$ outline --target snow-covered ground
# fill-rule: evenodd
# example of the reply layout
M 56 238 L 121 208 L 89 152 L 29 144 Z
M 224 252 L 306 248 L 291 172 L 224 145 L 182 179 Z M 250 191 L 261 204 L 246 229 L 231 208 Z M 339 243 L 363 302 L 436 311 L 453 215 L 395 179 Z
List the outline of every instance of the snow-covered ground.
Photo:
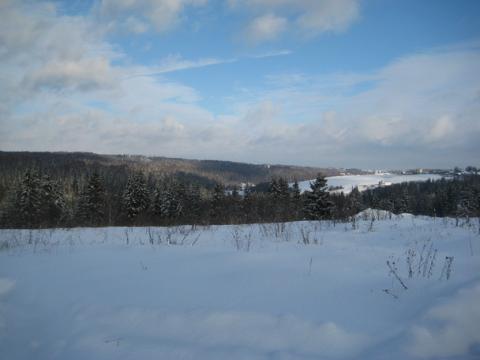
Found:
M 389 217 L 386 213 L 379 213 L 381 219 L 371 220 L 372 212 L 367 212 L 364 220 L 361 215 L 355 225 L 322 222 L 212 227 L 193 230 L 187 227 L 169 228 L 109 228 L 31 231 L 25 230 L 1 230 L 0 236 L 0 359 L 10 359 L 334 359 L 478 359 L 480 355 L 480 239 L 477 219 L 469 225 L 455 226 L 455 221 L 405 215 Z
M 381 182 L 386 185 L 397 183 L 416 181 L 427 181 L 428 179 L 435 180 L 441 179 L 442 175 L 432 174 L 401 175 L 386 173 L 381 174 L 361 175 L 351 175 L 327 177 L 327 185 L 330 187 L 343 187 L 340 191 L 346 194 L 350 193 L 353 188 L 358 187 L 360 191 L 379 186 L 380 181 Z M 311 180 L 299 182 L 300 191 L 309 191 Z

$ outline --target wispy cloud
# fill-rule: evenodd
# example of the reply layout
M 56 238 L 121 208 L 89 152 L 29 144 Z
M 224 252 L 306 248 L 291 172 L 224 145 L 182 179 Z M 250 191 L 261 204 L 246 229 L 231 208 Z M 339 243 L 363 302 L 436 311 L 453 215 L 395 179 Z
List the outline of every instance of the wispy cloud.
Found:
M 246 57 L 253 58 L 259 58 L 257 59 L 265 58 L 282 56 L 286 56 L 292 54 L 292 51 L 287 49 L 284 49 L 280 50 L 276 50 L 268 52 L 247 55 Z
M 195 60 L 191 60 L 185 59 L 179 55 L 171 55 L 161 60 L 159 65 L 155 66 L 151 66 L 148 68 L 150 71 L 146 73 L 142 73 L 133 75 L 130 77 L 141 76 L 152 76 L 165 74 L 185 70 L 196 69 L 216 65 L 225 64 L 237 62 L 239 60 L 237 58 L 225 59 L 207 58 Z
M 195 69 L 218 65 L 235 63 L 248 58 L 255 59 L 261 59 L 273 57 L 286 56 L 293 53 L 289 50 L 284 49 L 284 50 L 273 51 L 255 54 L 250 54 L 226 59 L 210 58 L 199 59 L 195 60 L 185 59 L 180 55 L 171 55 L 161 60 L 159 65 L 147 67 L 151 71 L 144 73 L 140 73 L 128 76 L 128 77 L 161 75 L 179 71 Z

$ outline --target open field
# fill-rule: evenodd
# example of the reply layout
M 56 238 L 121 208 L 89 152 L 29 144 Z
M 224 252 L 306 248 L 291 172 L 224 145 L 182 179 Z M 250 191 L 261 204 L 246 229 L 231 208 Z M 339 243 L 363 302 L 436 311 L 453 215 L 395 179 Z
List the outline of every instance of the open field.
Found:
M 475 359 L 480 355 L 480 239 L 477 220 L 456 227 L 454 221 L 407 215 L 390 217 L 386 212 L 368 211 L 351 223 L 308 222 L 200 228 L 99 228 L 60 230 L 1 230 L 0 238 L 0 351 L 4 359 L 226 359 L 407 359 L 422 358 Z

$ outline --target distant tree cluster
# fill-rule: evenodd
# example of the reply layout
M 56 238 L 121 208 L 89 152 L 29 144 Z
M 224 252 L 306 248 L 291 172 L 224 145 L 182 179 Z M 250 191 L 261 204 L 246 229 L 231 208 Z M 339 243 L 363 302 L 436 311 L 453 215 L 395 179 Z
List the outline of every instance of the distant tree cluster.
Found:
M 57 226 L 63 223 L 68 215 L 68 208 L 67 208 L 64 194 L 59 183 L 50 179 L 48 175 L 41 176 L 38 172 L 32 171 L 27 171 L 15 189 L 7 194 L 7 198 L 3 205 L 2 220 L 2 224 L 18 227 L 22 227 L 26 226 L 30 227 Z
M 475 172 L 457 175 L 453 179 L 399 184 L 379 188 L 361 193 L 356 188 L 348 195 L 328 191 L 326 179 L 320 174 L 311 183 L 310 190 L 302 193 L 297 182 L 290 184 L 282 177 L 273 178 L 269 183 L 242 187 L 226 187 L 219 183 L 212 187 L 181 177 L 147 174 L 139 170 L 134 171 L 121 167 L 88 171 L 77 176 L 53 177 L 44 169 L 31 169 L 16 177 L 16 181 L 3 192 L 0 204 L 0 226 L 20 228 L 89 226 L 160 225 L 189 224 L 228 224 L 330 219 L 345 221 L 367 207 L 382 209 L 397 213 L 405 212 L 434 216 L 479 217 L 480 201 L 480 176 Z
M 363 202 L 364 206 L 386 210 L 396 213 L 410 213 L 416 215 L 423 215 L 443 217 L 459 217 L 464 218 L 480 216 L 480 176 L 475 167 L 469 167 L 466 169 L 474 169 L 466 174 L 456 175 L 451 179 L 442 179 L 434 181 L 430 180 L 423 182 L 412 182 L 396 184 L 367 191 L 363 193 Z

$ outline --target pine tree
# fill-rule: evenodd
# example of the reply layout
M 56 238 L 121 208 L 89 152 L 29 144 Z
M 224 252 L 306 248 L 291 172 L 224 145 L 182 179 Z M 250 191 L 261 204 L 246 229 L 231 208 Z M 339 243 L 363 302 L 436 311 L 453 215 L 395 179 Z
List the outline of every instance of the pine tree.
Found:
M 237 200 L 239 200 L 240 196 L 239 194 L 238 187 L 235 185 L 234 184 L 231 194 L 232 199 Z
M 327 191 L 327 181 L 323 175 L 318 174 L 316 180 L 310 184 L 311 191 L 306 194 L 306 200 L 304 210 L 306 217 L 311 220 L 327 219 L 330 218 L 333 210 L 333 202 L 331 201 L 329 193 Z
M 300 201 L 301 197 L 301 194 L 298 182 L 299 181 L 295 180 L 292 186 L 292 196 L 295 202 Z
M 188 191 L 187 196 L 186 203 L 188 206 L 188 215 L 190 219 L 194 224 L 197 223 L 199 218 L 201 214 L 201 198 L 200 187 L 196 184 L 191 186 L 190 191 Z
M 409 196 L 408 191 L 405 185 L 405 184 L 400 185 L 402 186 L 401 193 L 395 198 L 394 203 L 394 208 L 396 213 L 405 213 L 410 212 L 409 203 Z
M 185 191 L 184 187 L 180 186 L 172 180 L 164 182 L 161 187 L 156 189 L 155 193 L 153 205 L 153 211 L 155 215 L 163 219 L 167 220 L 171 220 L 176 219 L 182 215 L 184 210 L 182 203 L 185 201 L 180 197 L 185 196 Z
M 279 179 L 274 178 L 271 180 L 269 188 L 269 192 L 274 199 L 277 200 L 283 200 L 289 197 L 289 190 L 288 183 L 286 179 L 280 177 Z
M 36 171 L 28 170 L 24 175 L 17 194 L 15 205 L 16 219 L 19 223 L 20 226 L 25 226 L 30 227 L 38 225 L 40 220 L 42 210 L 41 205 L 42 195 L 41 197 L 40 177 Z
M 213 194 L 210 207 L 210 214 L 212 218 L 218 221 L 219 219 L 220 221 L 223 216 L 224 218 L 225 194 L 225 187 L 221 184 L 216 184 L 213 191 Z
M 123 203 L 124 209 L 128 219 L 131 221 L 135 220 L 138 216 L 144 213 L 148 208 L 150 200 L 149 194 L 144 174 L 139 172 L 131 176 L 128 181 L 126 188 L 123 195 Z
M 67 218 L 67 209 L 64 195 L 58 182 L 54 181 L 47 175 L 40 180 L 40 193 L 41 213 L 40 217 L 45 224 L 52 226 L 57 225 Z
M 464 218 L 468 221 L 470 217 L 475 216 L 476 212 L 476 202 L 475 195 L 474 191 L 470 188 L 464 188 L 460 193 L 458 197 L 456 208 L 456 212 L 455 214 L 457 218 Z
M 81 195 L 77 209 L 77 216 L 82 223 L 90 225 L 100 225 L 104 223 L 105 219 L 105 214 L 106 194 L 102 179 L 99 174 L 95 172 L 90 177 Z
M 293 219 L 298 221 L 301 217 L 302 200 L 299 185 L 297 180 L 295 180 L 292 187 L 291 192 L 291 199 L 292 205 L 291 207 L 293 211 Z
M 153 201 L 151 205 L 151 211 L 155 217 L 162 217 L 162 197 L 163 193 L 161 189 L 157 186 L 154 191 Z
M 255 216 L 254 212 L 255 199 L 254 192 L 251 185 L 247 184 L 246 185 L 243 190 L 243 197 L 241 201 L 241 205 L 240 208 L 242 215 L 242 221 L 247 222 L 249 221 L 249 219 Z
M 354 215 L 358 213 L 361 209 L 361 207 L 362 201 L 360 192 L 356 186 L 355 188 L 353 188 L 348 197 L 348 207 L 349 215 Z
M 170 203 L 170 214 L 171 218 L 175 218 L 176 219 L 180 218 L 184 215 L 187 198 L 187 191 L 184 182 L 174 182 L 171 193 L 172 197 Z
M 289 197 L 289 191 L 288 181 L 284 178 L 280 177 L 278 181 L 278 191 L 279 189 L 278 197 L 282 200 L 287 200 Z
M 286 221 L 290 214 L 289 198 L 290 198 L 288 183 L 286 179 L 280 177 L 277 179 L 273 178 L 270 183 L 269 192 L 271 203 L 271 212 L 273 216 L 273 221 Z

